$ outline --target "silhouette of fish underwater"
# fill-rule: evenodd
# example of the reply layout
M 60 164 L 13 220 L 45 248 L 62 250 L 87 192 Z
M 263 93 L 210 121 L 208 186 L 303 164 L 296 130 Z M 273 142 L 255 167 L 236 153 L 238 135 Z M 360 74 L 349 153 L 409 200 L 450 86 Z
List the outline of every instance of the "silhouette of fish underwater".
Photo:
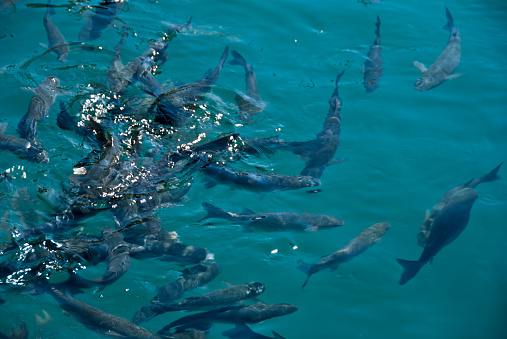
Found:
M 184 243 L 170 221 L 159 216 L 162 209 L 185 204 L 190 190 L 201 190 L 215 201 L 221 198 L 212 194 L 214 185 L 247 190 L 255 194 L 278 194 L 282 191 L 317 193 L 326 187 L 325 172 L 329 166 L 343 161 L 335 158 L 340 144 L 342 116 L 352 114 L 342 103 L 339 88 L 349 85 L 342 78 L 355 76 L 338 68 L 329 90 L 328 113 L 317 115 L 322 127 L 311 140 L 285 140 L 276 135 L 264 138 L 231 132 L 228 125 L 210 122 L 210 111 L 226 113 L 221 105 L 231 94 L 216 89 L 222 75 L 230 69 L 242 69 L 240 74 L 245 76 L 246 95 L 239 89 L 233 89 L 236 105 L 231 120 L 240 125 L 262 124 L 267 104 L 261 100 L 256 74 L 244 54 L 232 49 L 229 63 L 229 46 L 220 46 L 215 66 L 202 73 L 197 68 L 192 70 L 195 81 L 183 84 L 177 79 L 160 81 L 174 38 L 183 39 L 192 32 L 192 18 L 179 25 L 169 25 L 162 37 L 145 44 L 145 50 L 123 65 L 122 57 L 133 53 L 125 50 L 134 35 L 129 23 L 119 19 L 130 4 L 126 1 L 104 1 L 90 10 L 77 38 L 83 49 L 74 52 L 64 38 L 66 32 L 58 29 L 52 21 L 55 5 L 49 1 L 41 12 L 49 43 L 48 50 L 57 54 L 57 61 L 71 63 L 73 59 L 96 50 L 95 43 L 105 33 L 117 27 L 120 40 L 111 49 L 115 55 L 107 60 L 102 83 L 92 90 L 68 97 L 62 69 L 41 81 L 17 126 L 18 137 L 7 131 L 8 122 L 0 122 L 0 150 L 13 152 L 25 166 L 50 166 L 54 150 L 44 148 L 38 129 L 49 115 L 56 114 L 57 127 L 85 146 L 87 154 L 73 162 L 73 167 L 59 191 L 38 186 L 38 194 L 51 209 L 40 218 L 20 217 L 18 223 L 2 216 L 1 227 L 7 238 L 0 243 L 0 297 L 13 289 L 29 292 L 41 301 L 44 293 L 78 322 L 97 334 L 133 338 L 206 338 L 216 323 L 229 324 L 229 329 L 220 333 L 229 338 L 268 338 L 246 326 L 296 312 L 301 307 L 280 299 L 276 304 L 265 304 L 262 299 L 271 286 L 261 283 L 263 276 L 255 277 L 255 282 L 234 281 L 235 285 L 203 293 L 198 288 L 214 281 L 224 270 L 210 248 Z M 448 191 L 423 222 L 418 242 L 425 248 L 417 262 L 397 259 L 404 269 L 399 284 L 405 284 L 444 247 L 454 241 L 467 225 L 471 208 L 477 198 L 476 185 L 497 179 L 501 164 L 487 174 Z M 331 215 L 282 211 L 256 213 L 245 207 L 242 213 L 232 213 L 206 202 L 201 203 L 207 215 L 194 222 L 205 226 L 204 219 L 222 219 L 243 225 L 249 231 L 286 233 L 297 230 L 311 238 L 313 231 L 323 230 L 333 238 L 346 222 Z M 172 265 L 182 266 L 177 279 L 158 284 L 151 300 L 147 299 L 135 306 L 125 303 L 131 313 L 130 319 L 108 313 L 99 305 L 88 305 L 80 295 L 105 289 L 128 277 L 132 267 L 144 261 L 158 265 L 161 271 Z M 338 250 L 313 264 L 293 265 L 307 274 L 306 285 L 310 276 L 326 268 L 334 270 L 378 242 L 394 224 L 377 221 Z M 427 77 L 441 63 L 452 64 L 436 82 L 418 80 L 416 90 L 428 90 L 457 75 L 450 75 L 459 63 L 461 38 L 446 7 L 447 28 L 451 33 L 450 44 L 457 46 L 451 51 L 447 48 L 439 58 L 420 78 Z M 377 15 L 375 40 L 368 53 L 362 82 L 367 92 L 375 91 L 383 74 L 380 41 L 380 20 Z M 253 155 L 263 160 L 282 152 L 287 152 L 302 164 L 290 174 L 277 173 L 244 161 Z M 8 169 L 0 175 L 0 193 L 22 201 L 13 183 L 14 174 Z M 199 313 L 170 319 L 157 333 L 144 328 L 139 324 L 182 311 Z M 26 338 L 29 332 L 23 319 L 11 319 L 10 324 L 18 324 L 7 337 Z M 86 269 L 98 265 L 103 268 L 101 275 L 91 275 Z M 111 223 L 97 225 L 95 217 L 105 215 Z M 98 106 L 100 114 L 83 114 Z M 58 95 L 60 102 L 58 114 L 53 106 Z M 319 194 L 308 194 L 308 199 L 319 200 Z M 4 308 L 10 303 L 0 298 Z M 273 330 L 275 338 L 283 337 Z

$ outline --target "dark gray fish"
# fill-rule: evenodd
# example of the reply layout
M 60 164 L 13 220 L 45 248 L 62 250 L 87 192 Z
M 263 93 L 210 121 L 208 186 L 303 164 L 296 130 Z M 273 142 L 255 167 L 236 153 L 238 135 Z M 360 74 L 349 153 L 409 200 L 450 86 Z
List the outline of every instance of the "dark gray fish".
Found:
M 243 213 L 239 214 L 228 212 L 204 201 L 202 205 L 208 213 L 202 220 L 209 218 L 217 218 L 224 219 L 239 223 L 251 229 L 260 229 L 266 231 L 314 231 L 332 228 L 344 225 L 343 221 L 333 216 L 325 215 L 302 214 L 286 212 L 279 212 L 257 213 L 245 208 Z
M 168 43 L 174 39 L 181 31 L 185 29 L 189 29 L 191 26 L 192 16 L 188 21 L 182 24 L 176 25 L 170 25 L 166 34 L 161 38 L 156 40 L 154 43 L 150 44 L 150 47 L 154 49 L 156 53 L 153 56 L 154 64 L 155 62 L 157 68 L 160 67 L 167 61 L 168 57 L 167 49 L 169 44 Z
M 57 27 L 51 20 L 51 15 L 56 14 L 52 6 L 51 8 L 51 0 L 48 0 L 47 5 L 47 10 L 45 15 L 43 19 L 43 23 L 45 27 L 48 39 L 48 49 L 56 53 L 58 56 L 57 60 L 61 62 L 67 61 L 67 55 L 69 52 L 69 48 L 65 39 Z
M 333 159 L 336 151 L 339 145 L 339 139 L 341 132 L 341 107 L 342 101 L 339 96 L 338 89 L 339 80 L 345 72 L 343 71 L 336 77 L 335 88 L 329 101 L 329 110 L 322 129 L 317 135 L 316 139 L 305 142 L 288 142 L 287 144 L 293 148 L 292 152 L 298 155 L 305 163 L 305 168 L 301 171 L 300 175 L 305 176 L 310 176 L 316 178 L 320 178 L 327 166 L 340 162 Z
M 166 303 L 158 303 L 150 310 L 154 312 L 149 316 L 151 317 L 141 319 L 135 318 L 133 322 L 138 323 L 137 321 L 145 321 L 150 319 L 157 315 L 172 311 L 189 310 L 193 311 L 211 309 L 227 305 L 237 304 L 251 298 L 253 298 L 263 293 L 265 289 L 265 285 L 258 282 L 251 282 L 246 284 L 230 287 L 223 289 L 212 291 L 197 297 L 189 297 L 177 303 L 168 304 Z
M 262 303 L 258 303 L 247 306 L 231 306 L 220 308 L 220 309 L 203 312 L 180 318 L 177 320 L 164 327 L 164 331 L 177 326 L 190 326 L 198 324 L 223 323 L 233 323 L 240 322 L 249 324 L 262 322 L 268 319 L 290 314 L 298 310 L 296 306 L 288 304 L 281 304 L 267 305 Z
M 88 328 L 103 335 L 109 335 L 120 336 L 130 338 L 159 338 L 159 337 L 123 318 L 112 315 L 82 302 L 76 299 L 69 294 L 65 294 L 53 287 L 49 292 L 66 312 Z
M 206 284 L 214 279 L 219 274 L 219 268 L 218 264 L 215 263 L 211 264 L 199 264 L 181 271 L 181 277 L 177 279 L 176 284 L 181 287 L 175 289 L 172 284 L 165 285 L 159 288 L 157 296 L 154 298 L 153 302 L 159 302 L 166 303 L 179 298 L 184 292 Z
M 450 31 L 450 36 L 447 44 L 444 50 L 431 66 L 427 69 L 422 63 L 415 61 L 413 64 L 423 72 L 421 76 L 415 81 L 415 90 L 423 91 L 431 89 L 439 85 L 446 80 L 461 76 L 461 74 L 451 74 L 459 64 L 461 53 L 461 37 L 459 32 L 455 26 L 454 21 L 448 9 L 446 7 L 446 15 L 448 22 L 443 28 Z
M 86 279 L 76 273 L 72 273 L 71 280 L 72 283 L 79 287 L 94 287 L 98 286 L 102 289 L 106 286 L 113 283 L 125 274 L 129 267 L 130 263 L 130 248 L 127 242 L 124 241 L 121 233 L 108 227 L 105 227 L 102 232 L 103 238 L 103 242 L 108 246 L 107 259 L 107 268 L 104 276 L 92 280 Z
M 31 100 L 27 113 L 22 118 L 18 125 L 17 129 L 20 137 L 31 142 L 37 137 L 37 123 L 46 118 L 49 114 L 50 107 L 52 106 L 56 99 L 61 81 L 56 77 L 52 76 L 43 80 L 35 89 L 35 93 Z
M 265 174 L 255 173 L 248 171 L 239 171 L 228 168 L 222 165 L 211 163 L 201 166 L 201 171 L 214 181 L 232 186 L 259 192 L 270 192 L 291 189 L 296 189 L 319 186 L 321 184 L 319 179 L 309 176 L 292 176 L 276 174 Z
M 404 270 L 398 284 L 403 285 L 413 278 L 426 263 L 431 263 L 435 255 L 439 253 L 443 248 L 453 242 L 463 231 L 466 227 L 469 220 L 471 208 L 478 197 L 478 193 L 473 189 L 481 183 L 493 181 L 498 178 L 498 171 L 503 163 L 485 175 L 477 179 L 473 179 L 445 193 L 439 203 L 433 207 L 433 211 L 427 214 L 421 227 L 421 231 L 418 236 L 418 240 L 419 244 L 425 246 L 420 258 L 416 261 L 410 261 L 401 259 L 397 259 Z
M 340 264 L 348 261 L 362 253 L 372 245 L 380 241 L 382 237 L 390 226 L 390 224 L 385 222 L 377 223 L 363 231 L 346 245 L 339 250 L 331 254 L 326 256 L 316 264 L 302 264 L 297 267 L 309 276 L 308 277 L 302 287 L 304 288 L 311 276 L 312 275 L 324 269 L 336 270 Z
M 378 14 L 377 16 L 376 28 L 375 35 L 376 33 L 376 38 L 367 55 L 367 59 L 364 64 L 363 83 L 365 88 L 367 92 L 371 92 L 377 88 L 381 77 L 383 73 L 382 67 L 383 63 L 380 44 L 381 40 L 380 33 L 380 20 Z
M 238 52 L 233 50 L 231 53 L 233 57 L 233 60 L 229 61 L 229 64 L 242 66 L 245 71 L 246 93 L 247 97 L 237 94 L 235 98 L 239 108 L 239 118 L 244 121 L 250 121 L 253 115 L 263 110 L 265 105 L 263 104 L 259 94 L 256 77 L 255 73 L 252 66 Z
M 95 6 L 93 13 L 89 15 L 78 36 L 78 40 L 81 41 L 87 42 L 95 40 L 99 38 L 103 30 L 107 28 L 115 19 L 118 13 L 122 11 L 125 4 L 128 0 L 103 0 L 99 5 Z
M 215 263 L 210 265 L 199 264 L 190 268 L 183 270 L 181 277 L 174 282 L 163 286 L 159 288 L 157 296 L 152 300 L 152 304 L 141 307 L 135 314 L 133 319 L 134 323 L 140 323 L 150 319 L 156 315 L 157 303 L 166 303 L 180 298 L 187 290 L 194 289 L 211 281 L 219 274 L 219 266 Z
M 151 106 L 150 111 L 155 113 L 155 121 L 156 121 L 162 124 L 178 127 L 183 125 L 191 115 L 184 107 L 184 103 L 189 100 L 196 101 L 203 94 L 211 91 L 212 87 L 217 80 L 225 62 L 228 56 L 228 45 L 224 50 L 218 64 L 214 70 L 210 69 L 206 72 L 200 80 L 173 89 L 159 96 L 154 104 Z
M 269 337 L 258 333 L 251 330 L 246 324 L 242 323 L 238 323 L 235 328 L 226 331 L 222 333 L 226 337 L 234 339 L 282 339 L 285 338 L 272 330 L 274 337 Z

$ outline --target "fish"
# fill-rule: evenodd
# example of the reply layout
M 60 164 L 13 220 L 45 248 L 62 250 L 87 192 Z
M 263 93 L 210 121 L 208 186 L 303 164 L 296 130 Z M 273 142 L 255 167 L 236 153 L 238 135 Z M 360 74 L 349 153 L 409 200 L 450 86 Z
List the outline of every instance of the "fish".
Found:
M 348 261 L 362 253 L 374 244 L 381 241 L 381 238 L 390 227 L 390 224 L 386 222 L 380 222 L 366 229 L 339 250 L 325 257 L 315 264 L 302 264 L 297 267 L 309 276 L 301 287 L 304 288 L 308 282 L 309 278 L 314 274 L 324 269 L 336 270 L 340 264 Z
M 380 33 L 380 20 L 377 14 L 376 31 L 375 30 L 376 37 L 373 44 L 370 47 L 370 49 L 367 55 L 367 59 L 364 63 L 363 84 L 367 92 L 371 92 L 377 88 L 379 84 L 380 79 L 383 73 L 382 67 L 383 63 L 380 44 L 381 40 Z
M 421 70 L 422 74 L 416 81 L 414 86 L 416 90 L 423 91 L 431 89 L 438 86 L 446 80 L 455 78 L 461 76 L 461 74 L 452 74 L 460 62 L 461 50 L 461 37 L 459 32 L 454 24 L 454 21 L 448 8 L 446 8 L 446 15 L 448 22 L 443 28 L 450 31 L 450 36 L 447 44 L 444 50 L 431 66 L 427 68 L 421 63 L 417 61 L 414 61 L 414 65 Z
M 103 335 L 109 335 L 126 337 L 131 338 L 149 338 L 153 339 L 160 338 L 147 330 L 125 319 L 105 312 L 99 309 L 89 305 L 76 299 L 68 293 L 65 293 L 53 287 L 47 292 L 53 296 L 63 310 L 64 310 L 79 322 L 86 326 L 86 327 Z
M 315 231 L 323 229 L 328 229 L 345 225 L 344 221 L 333 216 L 325 215 L 302 214 L 287 212 L 278 212 L 256 213 L 248 209 L 244 209 L 242 213 L 239 214 L 228 212 L 204 201 L 202 205 L 208 213 L 202 220 L 210 218 L 217 218 L 229 220 L 244 225 L 249 229 L 260 229 L 266 231 L 284 231 L 288 230 L 299 231 Z
M 338 87 L 339 82 L 345 71 L 342 71 L 336 78 L 334 90 L 329 100 L 329 110 L 325 120 L 321 131 L 317 134 L 317 138 L 306 142 L 287 142 L 286 144 L 293 148 L 291 151 L 297 155 L 305 162 L 305 166 L 299 175 L 304 176 L 310 176 L 319 179 L 323 174 L 325 169 L 330 165 L 338 163 L 338 160 L 333 160 L 336 151 L 340 143 L 339 139 L 341 132 L 341 109 L 342 101 L 339 96 Z
M 182 275 L 176 281 L 158 288 L 158 295 L 152 300 L 152 304 L 141 307 L 134 315 L 134 323 L 140 323 L 145 321 L 156 315 L 157 303 L 166 303 L 178 299 L 183 295 L 185 291 L 199 287 L 213 280 L 218 275 L 219 271 L 218 264 L 214 263 L 210 265 L 199 264 L 182 271 Z
M 104 0 L 99 5 L 95 6 L 95 10 L 87 18 L 78 35 L 78 41 L 89 42 L 97 39 L 100 37 L 103 30 L 110 26 L 115 19 L 118 13 L 122 11 L 127 0 Z
M 176 282 L 181 288 L 174 289 L 172 284 L 165 285 L 159 288 L 157 296 L 153 300 L 152 302 L 156 303 L 160 302 L 165 303 L 179 298 L 184 292 L 206 284 L 214 279 L 219 274 L 219 265 L 215 263 L 211 264 L 199 264 L 189 268 L 187 268 L 181 272 L 181 276 Z
M 259 93 L 256 76 L 253 67 L 245 60 L 243 56 L 234 50 L 231 53 L 234 59 L 229 61 L 229 64 L 242 66 L 245 71 L 246 93 L 246 98 L 238 94 L 234 98 L 237 103 L 239 108 L 239 119 L 247 122 L 251 120 L 252 116 L 264 109 L 265 104 L 263 104 Z
M 177 127 L 183 126 L 191 114 L 184 108 L 184 103 L 189 100 L 196 101 L 203 94 L 211 91 L 212 87 L 217 80 L 225 62 L 228 56 L 229 47 L 226 46 L 216 67 L 214 70 L 210 69 L 206 72 L 200 80 L 181 86 L 175 88 L 160 95 L 150 107 L 149 112 L 154 113 L 156 122 L 166 125 Z
M 319 186 L 321 183 L 319 179 L 311 176 L 298 176 L 282 175 L 273 173 L 269 174 L 254 173 L 249 171 L 238 171 L 224 166 L 217 163 L 212 163 L 208 163 L 200 167 L 201 171 L 213 181 L 208 187 L 210 187 L 216 182 L 257 192 L 271 192 L 283 190 L 305 188 Z
M 168 330 L 174 327 L 181 326 L 210 325 L 212 323 L 235 323 L 238 321 L 250 324 L 259 323 L 272 318 L 287 315 L 297 311 L 298 309 L 296 306 L 288 304 L 281 304 L 267 305 L 263 303 L 258 303 L 247 306 L 242 305 L 238 306 L 230 306 L 224 307 L 214 310 L 203 312 L 180 318 L 172 322 L 163 328 L 164 330 Z
M 37 123 L 46 118 L 49 114 L 50 109 L 59 93 L 60 80 L 56 76 L 51 76 L 46 78 L 35 88 L 35 92 L 31 100 L 27 113 L 22 118 L 18 124 L 17 130 L 21 138 L 25 139 L 31 142 L 35 140 L 37 135 Z
M 92 280 L 86 279 L 74 272 L 71 276 L 71 283 L 72 283 L 79 287 L 92 287 L 96 286 L 100 287 L 100 290 L 116 281 L 126 273 L 130 265 L 130 248 L 127 242 L 125 242 L 121 233 L 109 227 L 105 227 L 102 231 L 103 241 L 108 245 L 107 264 L 107 268 L 104 276 Z
M 67 55 L 70 51 L 65 39 L 55 24 L 51 21 L 51 15 L 55 14 L 54 8 L 51 5 L 51 0 L 48 0 L 47 5 L 47 10 L 45 15 L 43 19 L 43 23 L 45 27 L 48 39 L 48 49 L 56 53 L 58 57 L 56 58 L 60 62 L 67 62 Z
M 474 188 L 481 183 L 493 181 L 499 178 L 497 174 L 503 162 L 488 173 L 477 179 L 473 179 L 446 192 L 438 204 L 435 205 L 431 213 L 427 213 L 419 234 L 418 239 L 419 244 L 424 246 L 423 252 L 417 261 L 413 261 L 398 259 L 396 260 L 403 268 L 403 272 L 399 282 L 400 285 L 404 285 L 413 278 L 426 263 L 431 264 L 435 256 L 445 247 L 457 239 L 457 238 L 465 229 L 469 221 L 471 208 L 478 197 L 478 193 Z
M 220 307 L 222 306 L 240 303 L 248 299 L 253 298 L 261 294 L 265 291 L 265 284 L 258 282 L 250 282 L 250 283 L 229 287 L 222 289 L 209 292 L 197 297 L 189 297 L 177 303 L 167 304 L 169 303 L 156 303 L 151 309 L 153 312 L 149 317 L 141 319 L 134 316 L 134 323 L 139 323 L 139 321 L 145 321 L 150 319 L 157 315 L 172 311 L 189 310 L 193 311 Z

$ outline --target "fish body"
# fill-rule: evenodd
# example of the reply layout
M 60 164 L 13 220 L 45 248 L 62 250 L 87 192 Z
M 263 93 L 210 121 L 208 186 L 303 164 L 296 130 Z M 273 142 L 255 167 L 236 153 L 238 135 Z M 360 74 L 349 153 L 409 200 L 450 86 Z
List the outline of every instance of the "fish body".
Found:
M 477 179 L 473 179 L 445 193 L 439 203 L 433 207 L 433 211 L 426 216 L 421 227 L 421 231 L 418 235 L 418 240 L 419 244 L 424 246 L 423 252 L 417 261 L 413 261 L 397 259 L 398 263 L 402 266 L 404 270 L 398 284 L 403 285 L 413 278 L 425 264 L 431 263 L 434 257 L 445 247 L 454 241 L 463 231 L 466 227 L 469 221 L 471 208 L 478 197 L 478 193 L 473 189 L 481 183 L 492 181 L 497 178 L 497 173 L 502 164 L 501 164 L 485 175 Z
M 317 135 L 316 139 L 305 142 L 291 142 L 287 143 L 292 149 L 291 151 L 299 156 L 305 163 L 305 168 L 301 171 L 300 175 L 305 176 L 310 176 L 316 178 L 321 178 L 326 167 L 337 162 L 332 160 L 339 145 L 339 139 L 341 131 L 341 107 L 342 101 L 339 96 L 338 89 L 339 80 L 344 73 L 344 70 L 336 77 L 335 87 L 329 102 L 329 110 L 322 129 Z
M 164 93 L 158 97 L 155 103 L 151 106 L 150 111 L 155 113 L 155 121 L 156 121 L 162 124 L 178 127 L 183 125 L 191 115 L 183 106 L 186 100 L 197 100 L 199 96 L 205 93 L 210 92 L 212 87 L 217 80 L 225 62 L 227 60 L 229 48 L 227 46 L 224 50 L 218 64 L 214 70 L 209 69 L 200 80 L 173 89 Z
M 156 97 L 158 97 L 163 94 L 169 91 L 155 79 L 152 73 L 152 65 L 154 64 L 154 60 L 150 57 L 145 57 L 139 65 L 135 75 L 138 82 L 143 90 Z
M 150 319 L 155 316 L 167 312 L 185 310 L 190 310 L 194 311 L 199 310 L 211 309 L 227 305 L 236 304 L 257 296 L 263 293 L 265 289 L 265 285 L 258 282 L 251 282 L 249 283 L 230 287 L 206 293 L 200 296 L 187 298 L 177 303 L 168 304 L 166 303 L 160 303 L 154 304 L 151 308 L 152 313 L 151 313 L 149 318 L 142 319 L 143 321 Z M 139 319 L 135 317 L 133 322 L 137 322 Z
M 214 310 L 203 312 L 180 318 L 172 322 L 163 329 L 167 330 L 177 326 L 183 326 L 199 324 L 220 323 L 235 323 L 238 321 L 250 324 L 262 322 L 268 319 L 290 314 L 298 310 L 296 306 L 288 304 L 281 304 L 267 305 L 263 303 L 258 303 L 247 306 L 230 306 L 224 307 Z
M 383 63 L 380 44 L 381 40 L 380 33 L 380 21 L 379 16 L 377 16 L 376 29 L 375 33 L 376 37 L 374 43 L 370 47 L 364 66 L 363 83 L 365 88 L 367 92 L 371 92 L 377 88 L 381 77 L 383 73 L 382 67 Z
M 209 163 L 201 167 L 202 172 L 214 181 L 225 184 L 249 190 L 261 192 L 270 192 L 289 189 L 295 189 L 319 186 L 320 184 L 320 180 L 310 176 L 292 176 L 276 174 L 261 174 L 248 171 L 237 171 L 217 164 Z
M 263 110 L 264 106 L 260 97 L 255 73 L 253 67 L 245 60 L 243 56 L 236 51 L 233 50 L 231 53 L 233 57 L 233 60 L 229 61 L 229 64 L 242 66 L 245 71 L 246 93 L 247 97 L 246 98 L 241 95 L 236 95 L 235 100 L 237 103 L 240 111 L 239 118 L 244 121 L 249 121 L 253 115 Z
M 22 118 L 18 124 L 17 130 L 21 138 L 31 141 L 35 139 L 37 134 L 37 123 L 46 118 L 49 114 L 50 107 L 52 106 L 55 101 L 58 94 L 58 88 L 60 85 L 60 80 L 56 77 L 52 76 L 45 79 L 36 87 L 35 92 L 31 100 L 27 113 Z
M 104 335 L 112 335 L 130 338 L 160 338 L 147 330 L 136 325 L 126 319 L 107 313 L 80 301 L 68 294 L 66 294 L 54 288 L 52 288 L 49 292 L 60 305 L 62 309 L 68 313 L 78 321 L 90 329 Z
M 427 68 L 422 64 L 416 61 L 414 65 L 422 71 L 422 75 L 417 79 L 414 86 L 416 90 L 423 91 L 431 89 L 439 85 L 446 80 L 461 76 L 458 74 L 451 75 L 459 64 L 461 53 L 461 37 L 459 32 L 455 26 L 454 21 L 448 9 L 446 7 L 446 16 L 448 20 L 447 24 L 443 28 L 450 31 L 450 36 L 447 44 L 444 50 L 431 66 Z
M 47 5 L 47 10 L 45 15 L 43 19 L 43 23 L 45 27 L 48 39 L 48 49 L 56 53 L 58 56 L 57 60 L 61 62 L 67 61 L 67 55 L 69 52 L 69 48 L 65 39 L 61 33 L 56 25 L 52 22 L 51 17 L 55 11 L 51 6 L 51 2 L 52 1 L 48 0 Z
M 106 227 L 103 230 L 103 240 L 107 245 L 108 249 L 107 256 L 107 268 L 104 276 L 91 280 L 83 278 L 77 274 L 72 274 L 71 282 L 80 287 L 91 287 L 98 286 L 102 288 L 113 283 L 126 273 L 130 264 L 130 248 L 123 238 L 122 234 L 113 230 L 113 229 Z
M 326 269 L 336 270 L 340 264 L 348 261 L 362 253 L 372 245 L 380 241 L 382 237 L 390 226 L 390 224 L 385 222 L 377 223 L 363 231 L 346 245 L 338 251 L 326 256 L 316 264 L 304 264 L 297 267 L 309 276 L 303 285 L 303 288 L 307 283 L 310 277 L 321 270 Z
M 246 226 L 250 229 L 259 229 L 267 231 L 284 231 L 288 230 L 301 231 L 314 231 L 341 226 L 345 223 L 336 217 L 325 215 L 302 214 L 286 212 L 256 213 L 247 209 L 241 214 L 231 213 L 205 202 L 202 204 L 208 213 L 204 219 L 211 218 L 219 218 L 228 220 L 239 223 Z
M 95 8 L 94 12 L 87 18 L 85 23 L 82 28 L 78 36 L 78 40 L 82 41 L 87 42 L 95 40 L 99 38 L 103 30 L 107 28 L 114 20 L 119 12 L 121 12 L 127 0 L 104 0 L 97 6 Z

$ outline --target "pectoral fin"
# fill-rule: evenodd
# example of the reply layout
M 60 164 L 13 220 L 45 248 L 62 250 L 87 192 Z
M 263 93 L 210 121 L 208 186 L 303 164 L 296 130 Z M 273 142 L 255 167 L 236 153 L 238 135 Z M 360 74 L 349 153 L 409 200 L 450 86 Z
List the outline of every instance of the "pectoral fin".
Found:
M 427 68 L 424 66 L 425 65 L 417 61 L 414 61 L 414 66 L 421 70 L 421 72 L 423 72 L 427 71 Z
M 447 80 L 455 78 L 462 76 L 462 74 L 453 74 L 448 76 L 447 75 L 446 80 Z

